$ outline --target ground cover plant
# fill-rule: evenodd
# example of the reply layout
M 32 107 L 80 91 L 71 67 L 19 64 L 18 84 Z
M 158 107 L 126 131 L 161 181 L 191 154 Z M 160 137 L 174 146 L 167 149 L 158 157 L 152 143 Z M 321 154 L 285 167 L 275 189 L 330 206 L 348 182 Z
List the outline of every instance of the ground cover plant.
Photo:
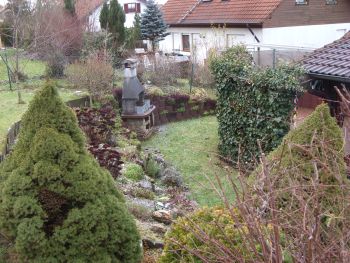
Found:
M 257 142 L 259 141 L 264 152 L 269 152 L 279 145 L 283 137 L 289 130 L 291 113 L 294 107 L 294 100 L 298 92 L 303 90 L 300 86 L 300 78 L 303 72 L 299 67 L 291 65 L 284 65 L 280 66 L 275 69 L 269 68 L 260 69 L 253 66 L 253 61 L 251 56 L 244 46 L 238 46 L 225 51 L 222 55 L 212 59 L 211 68 L 215 78 L 217 93 L 218 93 L 217 114 L 219 125 L 219 134 L 220 142 L 219 147 L 221 154 L 230 158 L 235 164 L 240 157 L 241 164 L 246 163 L 248 165 L 258 159 L 259 151 Z
M 6 255 L 16 255 L 20 261 L 26 262 L 139 262 L 141 256 L 140 239 L 134 220 L 127 211 L 123 196 L 118 190 L 110 174 L 98 164 L 85 148 L 85 139 L 72 110 L 65 105 L 59 97 L 56 88 L 49 82 L 41 91 L 37 93 L 28 110 L 22 119 L 22 126 L 18 141 L 13 151 L 0 167 L 0 231 L 10 244 L 14 242 L 14 246 L 7 249 Z
M 201 205 L 214 205 L 222 202 L 216 193 L 209 179 L 213 180 L 216 175 L 224 180 L 227 172 L 234 172 L 229 166 L 221 162 L 218 157 L 217 146 L 219 141 L 217 133 L 218 124 L 215 117 L 211 116 L 181 122 L 173 123 L 164 126 L 159 133 L 155 135 L 149 140 L 144 142 L 142 148 L 158 148 L 168 161 L 175 165 L 177 169 L 181 172 L 185 182 L 189 187 L 193 198 Z M 229 198 L 234 199 L 233 193 Z

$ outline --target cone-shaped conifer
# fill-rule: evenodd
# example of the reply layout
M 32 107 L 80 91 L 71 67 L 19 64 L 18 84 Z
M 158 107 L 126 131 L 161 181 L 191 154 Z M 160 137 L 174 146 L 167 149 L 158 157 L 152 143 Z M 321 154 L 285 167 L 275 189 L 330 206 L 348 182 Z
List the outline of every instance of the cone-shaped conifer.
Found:
M 133 219 L 126 209 L 123 198 L 117 189 L 111 176 L 105 169 L 101 168 L 85 148 L 84 137 L 78 126 L 76 118 L 71 109 L 64 105 L 58 95 L 56 88 L 51 84 L 47 84 L 34 98 L 22 120 L 21 131 L 16 145 L 13 152 L 0 167 L 0 231 L 14 241 L 16 251 L 24 262 L 126 262 L 135 263 L 140 261 L 140 238 Z

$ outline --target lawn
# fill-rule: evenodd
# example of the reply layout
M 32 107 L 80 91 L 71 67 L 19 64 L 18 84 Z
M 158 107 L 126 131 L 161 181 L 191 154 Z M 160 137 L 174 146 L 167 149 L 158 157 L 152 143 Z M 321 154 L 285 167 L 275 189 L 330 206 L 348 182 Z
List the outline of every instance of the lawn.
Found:
M 38 60 L 33 60 L 20 56 L 19 63 L 19 67 L 20 71 L 26 75 L 29 79 L 35 78 L 39 78 L 45 74 L 46 66 L 47 65 L 43 62 Z M 0 59 L 0 78 L 1 82 L 8 82 L 7 68 L 4 63 L 2 59 Z M 13 50 L 9 50 L 7 51 L 8 57 L 8 62 L 10 66 L 10 67 L 13 71 L 15 68 L 15 61 L 14 52 Z M 5 55 L 5 51 L 0 51 L 2 55 Z
M 190 188 L 193 199 L 203 206 L 212 206 L 221 203 L 221 200 L 211 185 L 209 178 L 215 181 L 215 175 L 219 176 L 222 180 L 227 192 L 230 199 L 233 200 L 234 196 L 225 175 L 235 176 L 235 171 L 226 164 L 219 160 L 217 150 L 218 141 L 219 141 L 217 132 L 218 126 L 216 117 L 211 116 L 207 117 L 174 123 L 161 127 L 161 131 L 149 140 L 143 143 L 143 148 L 154 148 L 159 149 L 167 161 L 173 164 L 182 174 L 186 183 Z
M 0 91 L 0 147 L 2 148 L 8 129 L 13 123 L 21 119 L 22 114 L 26 111 L 30 101 L 33 97 L 35 93 L 35 90 L 22 90 L 22 96 L 23 100 L 27 103 L 23 104 L 17 104 L 17 92 L 13 91 Z M 70 90 L 60 89 L 59 91 L 62 98 L 66 101 L 74 99 L 79 97 Z

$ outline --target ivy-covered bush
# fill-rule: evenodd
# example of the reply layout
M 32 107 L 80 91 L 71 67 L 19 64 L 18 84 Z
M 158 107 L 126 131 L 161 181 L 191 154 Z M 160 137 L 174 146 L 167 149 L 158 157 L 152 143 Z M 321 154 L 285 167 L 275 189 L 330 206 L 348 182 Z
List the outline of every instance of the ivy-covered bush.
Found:
M 253 66 L 252 57 L 243 46 L 238 46 L 228 50 L 218 57 L 212 59 L 211 68 L 215 78 L 218 98 L 217 105 L 217 115 L 219 123 L 219 134 L 220 140 L 219 149 L 224 156 L 229 157 L 232 161 L 237 162 L 238 158 L 245 163 L 250 163 L 257 158 L 260 152 L 257 141 L 260 140 L 264 152 L 268 152 L 279 145 L 284 135 L 288 132 L 290 124 L 290 117 L 293 106 L 293 101 L 298 91 L 303 90 L 300 86 L 299 81 L 302 71 L 299 67 L 288 65 L 279 66 L 275 69 L 269 68 L 259 69 Z
M 196 263 L 207 262 L 229 262 L 218 260 L 218 247 L 213 245 L 215 243 L 223 248 L 222 257 L 228 251 L 240 251 L 237 257 L 241 257 L 246 262 L 254 262 L 254 254 L 249 251 L 244 243 L 244 233 L 248 232 L 247 227 L 241 222 L 234 222 L 233 218 L 229 212 L 223 208 L 216 207 L 214 208 L 201 208 L 188 217 L 181 217 L 172 225 L 171 229 L 167 234 L 165 238 L 165 247 L 159 263 L 183 263 L 192 262 Z M 233 212 L 237 218 L 240 218 L 238 211 L 234 210 Z M 200 256 L 207 260 L 203 261 Z M 260 250 L 257 244 L 256 249 Z M 214 239 L 216 241 L 211 243 Z
M 22 120 L 22 126 L 18 141 L 12 153 L 0 166 L 0 232 L 14 241 L 15 251 L 19 256 L 21 262 L 140 262 L 140 238 L 133 219 L 126 209 L 123 196 L 118 190 L 110 174 L 95 161 L 85 148 L 85 139 L 78 125 L 75 115 L 61 100 L 55 87 L 51 84 L 47 84 L 44 88 L 36 94 Z

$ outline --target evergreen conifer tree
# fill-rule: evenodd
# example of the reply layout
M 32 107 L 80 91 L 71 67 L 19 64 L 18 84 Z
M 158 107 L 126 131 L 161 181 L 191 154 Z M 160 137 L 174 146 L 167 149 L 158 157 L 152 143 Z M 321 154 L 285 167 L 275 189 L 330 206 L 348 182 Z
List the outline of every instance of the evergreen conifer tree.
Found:
M 140 40 L 141 40 L 142 37 L 141 32 L 141 17 L 137 12 L 134 17 L 133 26 L 133 36 L 135 40 L 135 41 Z
M 72 14 L 75 14 L 75 1 L 73 0 L 64 0 L 65 8 L 68 11 Z
M 142 38 L 146 40 L 150 40 L 152 44 L 152 49 L 154 52 L 155 46 L 155 44 L 164 39 L 169 33 L 166 32 L 168 28 L 168 27 L 164 21 L 162 14 L 156 3 L 152 0 L 150 0 L 149 2 L 148 0 L 146 11 L 142 14 L 141 19 L 141 30 Z
M 125 37 L 125 29 L 124 25 L 125 21 L 125 14 L 122 7 L 118 2 L 117 0 L 111 0 L 109 7 L 108 22 L 108 29 L 111 34 L 112 34 L 114 39 L 115 45 L 119 45 L 124 43 Z
M 99 19 L 102 30 L 103 29 L 107 30 L 108 22 L 109 7 L 107 2 L 104 2 L 100 15 Z
M 0 166 L 0 232 L 14 241 L 15 251 L 20 257 L 20 262 L 125 262 L 136 263 L 140 262 L 140 238 L 134 221 L 126 209 L 123 197 L 117 189 L 110 174 L 104 169 L 100 168 L 98 164 L 85 148 L 85 141 L 74 114 L 59 98 L 56 88 L 51 84 L 47 84 L 44 89 L 37 93 L 22 121 L 21 131 L 16 145 L 12 153 Z

